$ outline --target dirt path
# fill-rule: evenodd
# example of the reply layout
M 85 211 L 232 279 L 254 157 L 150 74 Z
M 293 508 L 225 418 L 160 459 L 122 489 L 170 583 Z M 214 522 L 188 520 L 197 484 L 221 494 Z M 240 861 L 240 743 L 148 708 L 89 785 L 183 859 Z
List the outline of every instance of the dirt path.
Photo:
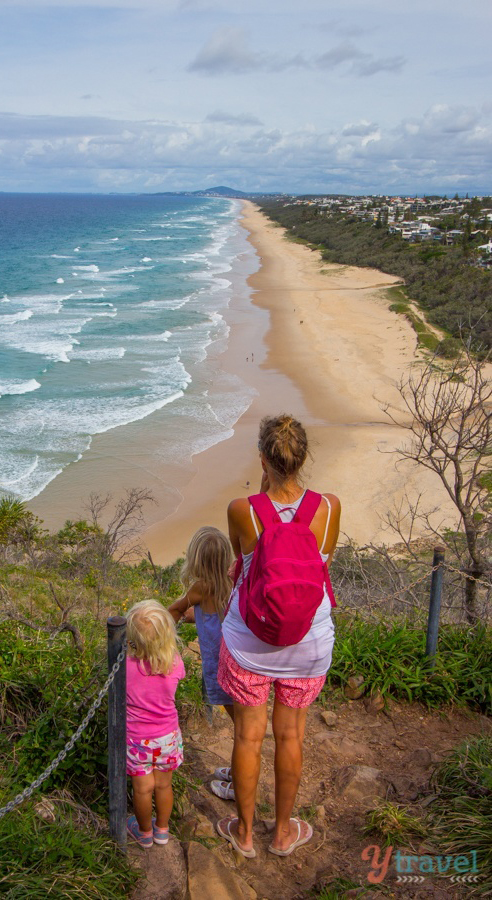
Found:
M 364 897 L 376 895 L 367 880 L 371 863 L 360 858 L 364 848 L 379 841 L 376 837 L 363 835 L 366 803 L 344 787 L 347 778 L 360 766 L 371 767 L 374 782 L 392 801 L 414 804 L 428 784 L 434 765 L 467 736 L 492 732 L 491 720 L 477 714 L 445 710 L 429 713 L 423 706 L 390 703 L 388 710 L 375 714 L 367 712 L 362 700 L 349 701 L 336 696 L 329 705 L 328 726 L 323 718 L 324 708 L 317 703 L 309 709 L 305 745 L 305 759 L 296 812 L 311 822 L 314 829 L 313 840 L 286 859 L 278 859 L 267 852 L 274 800 L 273 789 L 274 740 L 269 726 L 263 749 L 255 831 L 256 860 L 244 860 L 227 843 L 210 838 L 208 844 L 226 865 L 232 868 L 265 900 L 292 900 L 309 896 L 313 886 L 328 885 L 336 879 L 344 879 L 370 890 Z M 214 768 L 229 763 L 232 746 L 232 724 L 220 710 L 215 709 L 212 724 L 208 724 L 204 716 L 191 718 L 183 724 L 186 751 L 187 775 L 203 783 L 191 795 L 191 805 L 183 819 L 182 840 L 190 840 L 199 814 L 212 822 L 234 810 L 234 804 L 219 799 L 210 792 L 209 784 Z M 404 898 L 446 898 L 463 896 L 463 888 L 455 887 L 447 880 L 427 876 L 420 886 L 398 884 L 394 860 L 379 888 L 387 895 Z M 439 848 L 431 848 L 418 841 L 412 846 L 400 848 L 403 854 L 439 854 Z M 350 893 L 350 883 L 347 888 L 337 887 L 338 897 L 362 896 L 361 892 Z

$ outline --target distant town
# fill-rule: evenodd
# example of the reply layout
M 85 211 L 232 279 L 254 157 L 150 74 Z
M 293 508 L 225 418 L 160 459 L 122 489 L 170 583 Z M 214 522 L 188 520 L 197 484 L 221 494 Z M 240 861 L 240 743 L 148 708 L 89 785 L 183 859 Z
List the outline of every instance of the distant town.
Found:
M 283 202 L 289 205 L 316 207 L 325 216 L 340 214 L 371 223 L 393 234 L 399 234 L 402 240 L 412 243 L 430 241 L 447 245 L 461 243 L 467 245 L 473 254 L 473 262 L 480 267 L 492 268 L 492 197 L 457 198 L 450 199 L 443 197 L 367 196 L 353 197 L 321 196 L 283 197 Z
M 492 196 L 459 197 L 457 193 L 452 199 L 435 195 L 422 197 L 399 195 L 376 195 L 356 196 L 337 194 L 315 195 L 292 195 L 281 193 L 247 193 L 227 186 L 218 186 L 194 192 L 181 192 L 193 196 L 224 197 L 250 200 L 257 203 L 278 201 L 283 205 L 304 206 L 317 209 L 321 216 L 342 215 L 386 229 L 390 234 L 399 235 L 402 240 L 410 243 L 433 242 L 447 245 L 460 244 L 469 256 L 469 263 L 487 269 L 492 269 Z

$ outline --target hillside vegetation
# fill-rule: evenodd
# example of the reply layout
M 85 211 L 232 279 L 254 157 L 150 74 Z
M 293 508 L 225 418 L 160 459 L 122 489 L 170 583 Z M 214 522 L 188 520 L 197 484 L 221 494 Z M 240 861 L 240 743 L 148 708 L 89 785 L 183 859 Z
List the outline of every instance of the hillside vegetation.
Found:
M 448 246 L 429 242 L 414 244 L 403 241 L 399 235 L 389 233 L 387 227 L 379 221 L 367 222 L 350 214 L 323 209 L 314 202 L 310 205 L 297 205 L 278 200 L 262 203 L 261 209 L 269 217 L 288 229 L 291 235 L 319 248 L 325 261 L 375 268 L 389 274 L 400 276 L 405 283 L 409 297 L 417 302 L 425 312 L 429 321 L 445 331 L 454 339 L 471 335 L 476 349 L 487 351 L 492 347 L 492 272 L 474 265 L 473 249 L 485 239 L 485 235 L 470 237 L 458 244 Z M 455 348 L 449 340 L 444 342 L 441 349 L 443 355 L 452 355 Z
M 136 565 L 118 558 L 119 546 L 113 516 L 111 530 L 93 521 L 69 521 L 58 533 L 49 533 L 18 501 L 4 502 L 0 526 L 0 772 L 0 807 L 15 796 L 45 769 L 76 729 L 106 677 L 106 616 L 123 613 L 135 602 L 147 596 L 158 597 L 166 605 L 180 593 L 177 564 L 164 570 L 146 558 Z M 425 612 L 428 583 L 417 597 L 413 583 L 418 572 L 430 569 L 426 550 L 417 568 L 413 562 L 402 579 L 399 597 L 403 604 L 412 600 L 413 611 L 402 613 L 380 602 L 380 616 L 364 621 L 363 611 L 350 612 L 364 579 L 376 578 L 382 597 L 392 594 L 392 575 L 385 574 L 374 554 L 363 554 L 354 567 L 354 547 L 340 550 L 333 574 L 338 596 L 336 655 L 317 708 L 324 710 L 355 681 L 379 708 L 392 700 L 422 704 L 430 710 L 456 707 L 484 717 L 492 712 L 492 631 L 484 625 L 448 624 L 442 629 L 435 669 L 430 671 L 425 658 Z M 33 797 L 0 820 L 0 891 L 5 897 L 110 898 L 129 895 L 139 876 L 107 840 L 106 707 L 104 702 L 74 748 Z M 186 722 L 194 731 L 203 706 L 200 663 L 193 653 L 186 655 L 187 679 L 180 685 L 177 700 L 186 741 L 190 740 Z M 440 787 L 439 828 L 458 810 L 471 808 L 466 780 L 454 781 L 453 794 L 447 787 L 459 761 L 449 764 Z M 176 775 L 172 830 L 181 834 L 183 809 L 189 807 L 198 774 L 187 763 Z M 490 870 L 484 834 L 491 834 L 487 818 L 476 808 L 477 843 Z M 475 847 L 472 824 L 463 837 L 457 820 L 451 832 L 456 853 L 467 841 Z M 484 809 L 491 790 L 483 764 L 479 774 Z M 141 496 L 132 492 L 132 504 L 121 501 L 127 514 L 139 513 Z M 196 638 L 195 628 L 189 624 L 180 631 L 183 645 Z M 371 827 L 388 828 L 388 810 Z

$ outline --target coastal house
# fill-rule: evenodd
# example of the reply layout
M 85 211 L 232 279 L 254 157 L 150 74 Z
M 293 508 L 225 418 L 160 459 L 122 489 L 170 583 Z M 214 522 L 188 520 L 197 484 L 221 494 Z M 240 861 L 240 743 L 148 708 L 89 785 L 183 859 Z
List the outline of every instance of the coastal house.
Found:
M 454 229 L 446 232 L 445 237 L 445 243 L 448 244 L 456 243 L 457 241 L 461 239 L 464 233 L 463 230 Z
M 388 228 L 389 233 L 401 233 L 402 240 L 413 242 L 419 242 L 432 240 L 436 235 L 436 239 L 440 239 L 440 234 L 439 230 L 427 222 L 421 221 L 404 222 L 401 225 L 393 224 Z

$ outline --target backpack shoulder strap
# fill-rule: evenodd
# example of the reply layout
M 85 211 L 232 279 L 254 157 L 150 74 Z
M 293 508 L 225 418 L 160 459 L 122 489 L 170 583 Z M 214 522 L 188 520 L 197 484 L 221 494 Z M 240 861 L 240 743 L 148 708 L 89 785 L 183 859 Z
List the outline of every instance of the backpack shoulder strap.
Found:
M 322 498 L 321 494 L 312 491 L 308 489 L 305 494 L 297 510 L 294 521 L 302 523 L 309 526 L 320 504 Z
M 270 524 L 281 522 L 281 520 L 270 498 L 264 493 L 258 493 L 260 494 L 249 496 L 248 499 L 250 504 L 253 508 L 261 523 L 265 527 Z

